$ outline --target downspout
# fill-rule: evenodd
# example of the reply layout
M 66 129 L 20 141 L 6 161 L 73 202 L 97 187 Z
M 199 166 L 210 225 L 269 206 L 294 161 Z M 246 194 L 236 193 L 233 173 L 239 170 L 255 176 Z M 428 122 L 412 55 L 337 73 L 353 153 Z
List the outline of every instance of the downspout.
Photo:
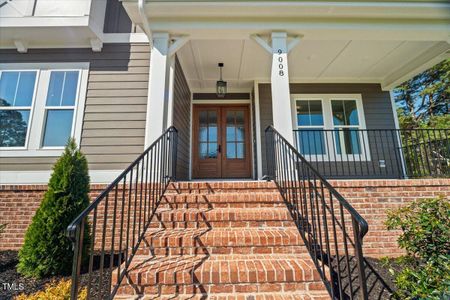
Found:
M 152 47 L 152 34 L 147 16 L 145 12 L 145 1 L 147 0 L 138 0 L 138 7 L 139 15 L 140 15 L 143 26 L 143 29 L 147 36 L 149 40 L 150 47 Z

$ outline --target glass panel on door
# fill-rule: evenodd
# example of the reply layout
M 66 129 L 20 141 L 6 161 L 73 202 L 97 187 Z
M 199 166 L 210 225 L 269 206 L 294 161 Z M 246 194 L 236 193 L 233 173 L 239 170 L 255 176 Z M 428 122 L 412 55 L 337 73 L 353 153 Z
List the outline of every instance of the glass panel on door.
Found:
M 217 111 L 201 111 L 199 114 L 199 141 L 199 155 L 200 159 L 217 158 L 218 154 L 218 124 Z
M 244 114 L 244 110 L 231 110 L 226 112 L 226 159 L 244 159 L 245 153 L 245 133 Z

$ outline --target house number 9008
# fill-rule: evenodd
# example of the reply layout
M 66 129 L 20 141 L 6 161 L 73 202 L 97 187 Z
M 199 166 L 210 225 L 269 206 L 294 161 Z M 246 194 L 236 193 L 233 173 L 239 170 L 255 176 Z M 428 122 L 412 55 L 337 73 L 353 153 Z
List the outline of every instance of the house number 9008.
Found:
M 278 60 L 279 76 L 284 76 L 284 62 L 283 64 L 284 60 L 282 56 L 281 57 L 282 51 L 281 49 L 278 49 L 277 53 L 278 53 L 279 57 L 278 55 Z

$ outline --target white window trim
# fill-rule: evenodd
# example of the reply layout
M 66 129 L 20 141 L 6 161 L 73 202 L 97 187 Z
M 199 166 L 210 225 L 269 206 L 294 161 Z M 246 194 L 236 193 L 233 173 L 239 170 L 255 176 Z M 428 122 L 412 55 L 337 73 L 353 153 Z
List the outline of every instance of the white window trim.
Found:
M 78 145 L 80 144 L 84 112 L 87 90 L 89 67 L 89 62 L 80 62 L 78 63 L 28 63 L 6 64 L 0 64 L 0 70 L 11 71 L 19 71 L 32 70 L 37 72 L 35 87 L 30 114 L 30 118 L 25 145 L 24 147 L 6 147 L 0 148 L 0 157 L 43 157 L 60 156 L 65 147 L 41 147 L 42 143 L 45 118 L 45 103 L 51 71 L 79 71 L 79 78 L 78 82 L 76 102 L 74 106 L 74 115 L 73 119 L 71 137 L 75 138 Z
M 362 94 L 291 94 L 291 106 L 293 125 L 294 129 L 303 128 L 297 125 L 296 105 L 296 100 L 321 100 L 324 124 L 323 128 L 326 130 L 333 130 L 335 126 L 333 123 L 331 101 L 334 100 L 355 100 L 357 105 L 359 124 L 358 128 L 363 130 L 367 129 L 362 99 Z M 330 154 L 326 152 L 324 155 L 303 155 L 307 160 L 316 161 L 334 161 L 338 162 L 343 161 L 347 161 L 364 162 L 371 161 L 370 151 L 367 132 L 362 132 L 363 136 L 362 139 L 364 143 L 361 150 L 361 154 L 355 155 L 337 154 L 337 149 L 335 145 L 325 143 L 325 151 L 332 150 Z M 331 141 L 334 139 L 327 136 L 327 132 L 324 136 L 326 141 Z

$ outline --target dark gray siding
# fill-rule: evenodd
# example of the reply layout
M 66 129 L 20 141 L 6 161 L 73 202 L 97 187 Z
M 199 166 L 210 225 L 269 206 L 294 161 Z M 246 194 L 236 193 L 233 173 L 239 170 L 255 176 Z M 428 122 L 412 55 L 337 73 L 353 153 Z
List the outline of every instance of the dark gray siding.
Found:
M 118 170 L 123 169 L 131 163 L 144 149 L 144 139 L 146 108 L 148 89 L 149 58 L 150 54 L 149 45 L 137 44 L 105 44 L 101 53 L 96 53 L 89 49 L 30 49 L 27 54 L 20 54 L 15 50 L 0 50 L 0 63 L 53 62 L 90 62 L 90 67 L 81 142 L 81 150 L 86 154 L 89 164 L 89 168 L 93 170 Z M 0 169 L 4 171 L 11 170 L 50 170 L 57 157 L 1 157 L 0 162 Z
M 173 124 L 178 130 L 177 172 L 177 179 L 182 180 L 189 180 L 189 164 L 190 142 L 190 138 L 191 132 L 190 128 L 191 116 L 191 95 L 188 84 L 178 59 L 176 59 L 175 66 L 175 71 L 174 92 L 173 99 L 174 103 L 173 108 Z
M 365 178 L 396 178 L 400 177 L 400 163 L 396 140 L 392 132 L 388 131 L 383 131 L 379 132 L 368 132 L 368 139 L 371 158 L 371 162 L 327 163 L 314 163 L 315 167 L 321 172 L 325 174 L 332 174 L 328 177 L 339 178 L 349 178 L 362 171 Z M 389 92 L 382 91 L 379 84 L 290 84 L 290 90 L 291 94 L 361 94 L 365 116 L 366 125 L 367 129 L 394 129 L 395 126 Z M 266 169 L 265 160 L 265 142 L 264 131 L 267 126 L 273 124 L 272 112 L 271 93 L 270 84 L 259 84 L 259 95 L 261 118 L 261 132 L 263 163 L 263 173 Z M 386 168 L 380 168 L 379 164 L 379 160 L 386 160 Z
M 106 12 L 105 13 L 104 30 L 103 28 L 104 33 L 128 33 L 141 32 L 140 28 L 133 23 L 130 19 L 123 6 L 121 1 L 117 0 L 107 0 Z

